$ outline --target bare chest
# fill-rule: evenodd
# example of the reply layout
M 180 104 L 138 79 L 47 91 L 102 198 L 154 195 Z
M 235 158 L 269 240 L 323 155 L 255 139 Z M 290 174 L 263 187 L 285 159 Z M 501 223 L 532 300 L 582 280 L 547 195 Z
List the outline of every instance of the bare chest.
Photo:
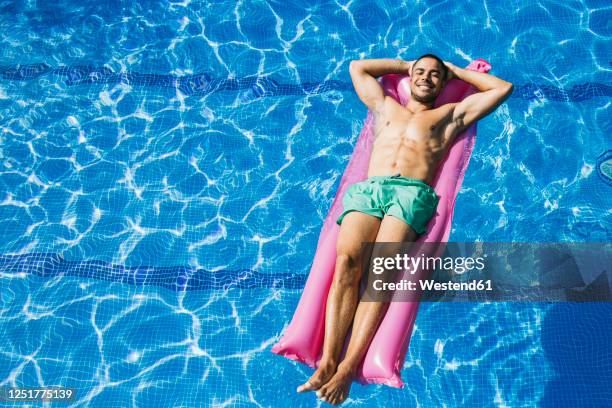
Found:
M 381 117 L 375 125 L 376 144 L 409 144 L 427 149 L 437 149 L 443 147 L 445 138 L 445 134 L 446 128 L 444 119 L 431 115 L 424 115 L 408 117 L 404 116 L 396 117 Z

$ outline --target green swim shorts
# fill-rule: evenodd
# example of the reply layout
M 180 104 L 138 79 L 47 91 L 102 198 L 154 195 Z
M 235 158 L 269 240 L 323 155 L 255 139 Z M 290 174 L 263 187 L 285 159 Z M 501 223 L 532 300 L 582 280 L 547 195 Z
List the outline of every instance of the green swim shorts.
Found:
M 423 181 L 418 179 L 404 177 L 397 174 L 392 176 L 373 176 L 364 181 L 353 184 L 346 191 L 342 200 L 344 210 L 336 222 L 340 224 L 346 214 L 352 211 L 357 211 L 377 217 L 382 219 L 386 213 L 402 220 L 411 226 L 419 235 L 425 232 L 429 221 L 435 213 L 439 200 L 433 188 Z

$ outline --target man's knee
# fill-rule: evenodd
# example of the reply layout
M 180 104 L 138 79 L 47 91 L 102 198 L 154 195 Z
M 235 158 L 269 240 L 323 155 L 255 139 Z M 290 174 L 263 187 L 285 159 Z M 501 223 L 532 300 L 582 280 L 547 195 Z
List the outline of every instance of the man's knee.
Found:
M 359 286 L 361 267 L 359 263 L 359 259 L 357 255 L 344 252 L 342 253 L 338 253 L 336 260 L 336 265 L 334 275 L 334 284 L 344 287 L 353 286 Z

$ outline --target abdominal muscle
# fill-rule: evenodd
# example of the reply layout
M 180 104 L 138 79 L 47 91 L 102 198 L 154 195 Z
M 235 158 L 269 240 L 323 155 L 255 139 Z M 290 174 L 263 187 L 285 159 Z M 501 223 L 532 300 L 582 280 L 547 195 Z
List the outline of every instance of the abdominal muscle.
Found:
M 431 123 L 433 118 L 422 117 L 398 120 L 393 118 L 387 118 L 381 117 L 376 125 L 376 134 L 373 146 L 368 169 L 368 177 L 394 175 L 399 173 L 403 176 L 422 180 L 429 184 L 433 183 L 437 167 L 445 152 L 445 147 L 441 135 L 440 124 Z

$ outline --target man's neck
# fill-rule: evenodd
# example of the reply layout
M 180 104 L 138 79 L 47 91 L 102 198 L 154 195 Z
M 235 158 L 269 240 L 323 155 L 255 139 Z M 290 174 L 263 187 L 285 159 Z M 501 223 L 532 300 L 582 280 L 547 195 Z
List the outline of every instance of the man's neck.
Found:
M 414 113 L 418 113 L 424 111 L 433 109 L 434 103 L 434 101 L 433 101 L 429 103 L 423 103 L 418 101 L 413 98 L 410 98 L 409 102 L 405 105 L 405 108 L 409 110 L 410 112 Z

